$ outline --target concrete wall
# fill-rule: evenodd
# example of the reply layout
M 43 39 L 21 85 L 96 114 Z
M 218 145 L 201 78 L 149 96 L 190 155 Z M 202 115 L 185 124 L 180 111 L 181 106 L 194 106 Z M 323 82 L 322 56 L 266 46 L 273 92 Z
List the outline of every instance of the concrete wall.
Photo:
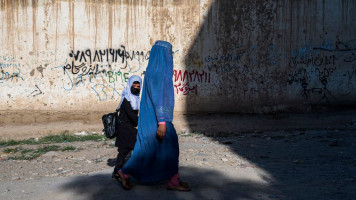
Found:
M 353 104 L 356 99 L 356 14 L 356 1 L 350 0 L 253 0 L 225 1 L 203 0 L 163 0 L 157 1 L 137 0 L 1 0 L 0 49 L 0 110 L 113 110 L 119 101 L 121 92 L 129 76 L 134 74 L 143 76 L 148 62 L 150 48 L 156 40 L 167 40 L 173 44 L 175 72 L 173 76 L 176 98 L 176 111 L 220 111 L 259 112 L 303 108 L 310 104 Z

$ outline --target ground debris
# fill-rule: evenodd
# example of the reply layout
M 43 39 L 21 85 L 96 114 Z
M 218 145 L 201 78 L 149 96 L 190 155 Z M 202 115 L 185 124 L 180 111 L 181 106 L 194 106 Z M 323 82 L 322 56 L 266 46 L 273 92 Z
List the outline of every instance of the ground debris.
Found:
M 47 157 L 53 157 L 51 158 L 56 157 L 60 156 L 61 155 L 57 152 L 54 151 L 50 151 L 46 153 L 42 156 Z

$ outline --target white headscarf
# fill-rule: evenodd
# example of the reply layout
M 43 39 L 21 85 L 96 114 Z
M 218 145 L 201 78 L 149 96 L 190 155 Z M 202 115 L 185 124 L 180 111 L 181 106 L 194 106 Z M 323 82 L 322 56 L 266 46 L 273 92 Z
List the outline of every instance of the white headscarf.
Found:
M 139 82 L 141 86 L 140 89 L 142 86 L 142 80 L 139 76 L 135 75 L 134 75 L 130 77 L 126 86 L 122 93 L 121 97 L 121 101 L 117 109 L 121 109 L 120 108 L 125 97 L 127 101 L 129 101 L 133 110 L 138 110 L 140 106 L 140 100 L 139 95 L 135 95 L 131 93 L 131 88 L 134 82 L 137 81 Z

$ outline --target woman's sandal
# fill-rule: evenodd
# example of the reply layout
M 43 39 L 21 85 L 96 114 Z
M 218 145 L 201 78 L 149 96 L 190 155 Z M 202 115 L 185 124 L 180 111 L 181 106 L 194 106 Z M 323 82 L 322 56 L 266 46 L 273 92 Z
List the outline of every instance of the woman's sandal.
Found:
M 117 174 L 113 174 L 113 178 L 117 180 L 117 181 L 121 183 L 122 187 L 126 190 L 131 190 L 133 186 L 133 185 L 129 179 L 126 179 L 122 173 L 122 172 L 119 171 Z
M 183 191 L 187 192 L 191 191 L 191 188 L 190 188 L 188 183 L 186 182 L 180 181 L 178 186 L 169 186 L 168 185 L 167 190 L 178 191 Z
M 120 183 L 121 181 L 121 179 L 117 173 L 116 175 L 113 171 L 112 175 L 112 179 L 115 180 Z

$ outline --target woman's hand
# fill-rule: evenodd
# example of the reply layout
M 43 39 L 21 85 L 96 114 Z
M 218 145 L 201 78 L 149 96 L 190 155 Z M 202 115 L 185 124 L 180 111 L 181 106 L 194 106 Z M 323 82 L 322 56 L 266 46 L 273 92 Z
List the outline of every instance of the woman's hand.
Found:
M 159 124 L 157 132 L 157 135 L 158 139 L 162 141 L 164 138 L 166 133 L 167 127 L 166 129 L 166 124 Z

